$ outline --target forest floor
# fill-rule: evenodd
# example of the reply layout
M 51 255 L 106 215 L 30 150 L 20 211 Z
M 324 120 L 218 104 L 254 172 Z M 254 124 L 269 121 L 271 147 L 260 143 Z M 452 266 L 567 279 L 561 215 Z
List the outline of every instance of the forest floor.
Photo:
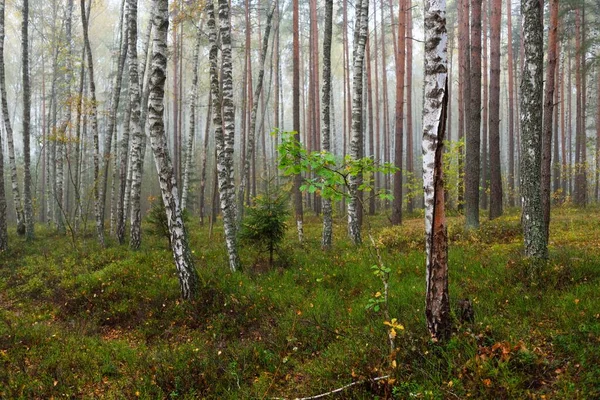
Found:
M 432 343 L 426 329 L 423 309 L 425 298 L 425 271 L 422 218 L 409 219 L 399 228 L 384 228 L 386 217 L 367 217 L 384 264 L 389 268 L 389 317 L 397 319 L 396 351 L 390 356 L 387 321 L 380 300 L 384 285 L 371 268 L 378 261 L 372 244 L 356 248 L 347 241 L 343 218 L 336 220 L 334 249 L 325 253 L 319 248 L 320 226 L 318 217 L 306 218 L 306 242 L 299 246 L 292 227 L 273 268 L 266 266 L 266 257 L 250 246 L 241 247 L 244 272 L 229 272 L 221 229 L 216 227 L 210 239 L 208 227 L 191 222 L 188 228 L 202 287 L 197 301 L 181 302 L 175 268 L 165 238 L 145 233 L 141 251 L 133 252 L 112 242 L 107 249 L 99 249 L 92 234 L 75 242 L 42 229 L 32 244 L 12 233 L 10 251 L 0 255 L 0 399 L 98 398 L 117 399 L 266 399 L 311 396 L 362 381 L 328 398 L 359 399 L 389 398 L 406 399 L 600 399 L 600 208 L 578 210 L 566 207 L 553 210 L 549 264 L 534 272 L 522 258 L 522 236 L 517 211 L 492 222 L 484 222 L 478 231 L 464 233 L 462 217 L 449 218 L 450 295 L 454 316 L 459 299 L 470 298 L 475 311 L 474 323 L 455 321 L 451 339 L 444 343 Z

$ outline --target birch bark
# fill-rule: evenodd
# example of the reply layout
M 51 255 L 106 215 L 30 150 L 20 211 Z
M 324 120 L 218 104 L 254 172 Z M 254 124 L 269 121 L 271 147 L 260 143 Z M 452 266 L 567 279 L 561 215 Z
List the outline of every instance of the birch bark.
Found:
M 426 306 L 425 311 L 428 329 L 433 338 L 440 340 L 447 338 L 450 334 L 450 314 L 448 284 L 448 262 L 447 229 L 445 218 L 443 175 L 442 163 L 443 157 L 443 142 L 446 129 L 447 103 L 448 99 L 447 62 L 446 0 L 426 0 L 425 5 L 425 61 L 424 84 L 423 133 L 422 149 L 423 159 L 423 175 L 425 214 L 426 258 Z
M 353 79 L 352 84 L 353 88 L 352 99 L 352 136 L 350 146 L 350 155 L 352 159 L 357 160 L 361 158 L 364 138 L 362 134 L 363 130 L 363 74 L 366 42 L 368 34 L 368 22 L 369 0 L 359 0 L 356 4 L 356 8 L 357 12 L 355 26 L 355 38 L 353 56 Z M 358 189 L 362 179 L 360 175 L 350 175 L 348 181 L 349 196 L 348 207 L 348 230 L 350 238 L 357 245 L 362 242 L 360 229 L 359 214 L 359 209 L 362 205 L 359 200 Z
M 168 0 L 154 0 L 154 15 L 153 22 L 156 31 L 153 46 L 152 61 L 149 86 L 150 94 L 148 108 L 148 123 L 151 145 L 159 178 L 162 198 L 165 207 L 170 234 L 170 242 L 178 274 L 182 298 L 191 300 L 198 292 L 198 278 L 193 262 L 187 239 L 186 232 L 179 205 L 177 184 L 172 163 L 168 152 L 167 141 L 164 126 L 164 99 L 167 63 L 168 8 Z M 129 0 L 132 4 L 138 0 Z M 135 55 L 130 48 L 130 55 Z M 130 30 L 133 25 L 130 19 Z

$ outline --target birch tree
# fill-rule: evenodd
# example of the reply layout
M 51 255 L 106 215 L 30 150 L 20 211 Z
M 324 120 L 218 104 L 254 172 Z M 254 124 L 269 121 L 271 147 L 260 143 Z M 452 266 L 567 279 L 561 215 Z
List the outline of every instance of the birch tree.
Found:
M 521 117 L 520 121 L 521 127 L 520 189 L 522 196 L 522 223 L 524 236 L 525 256 L 539 259 L 547 257 L 547 244 L 542 213 L 540 188 L 541 184 L 541 157 L 542 123 L 543 59 L 543 26 L 541 16 L 541 3 L 537 0 L 521 0 L 521 7 L 523 19 L 523 46 L 524 60 L 520 86 L 521 92 L 520 101 Z
M 233 147 L 234 143 L 233 132 L 232 88 L 231 63 L 231 40 L 229 28 L 228 14 L 229 8 L 227 1 L 219 1 L 219 12 L 221 35 L 222 63 L 221 68 L 222 74 L 220 83 L 218 71 L 218 57 L 219 43 L 217 43 L 217 32 L 213 0 L 209 0 L 206 7 L 208 15 L 208 20 L 207 24 L 209 32 L 210 51 L 209 55 L 212 101 L 213 123 L 215 134 L 217 157 L 217 176 L 221 209 L 223 215 L 224 229 L 230 269 L 234 272 L 240 268 L 240 262 L 237 249 L 236 226 L 236 213 L 235 192 L 233 176 Z
M 194 68 L 192 74 L 192 84 L 190 90 L 190 106 L 189 127 L 189 131 L 186 146 L 186 150 L 184 166 L 183 184 L 181 198 L 181 209 L 185 211 L 187 204 L 187 200 L 189 188 L 190 171 L 192 164 L 192 153 L 193 145 L 196 129 L 196 108 L 198 93 L 198 77 L 199 57 L 200 47 L 202 36 L 202 32 L 199 28 L 196 35 L 196 41 L 194 49 L 193 60 Z
M 450 314 L 448 284 L 448 261 L 447 228 L 445 219 L 443 173 L 442 163 L 443 155 L 443 143 L 446 127 L 447 105 L 448 100 L 447 61 L 446 0 L 426 0 L 425 5 L 425 55 L 424 78 L 423 139 L 422 143 L 425 216 L 426 255 L 426 305 L 425 312 L 428 329 L 433 338 L 440 340 L 448 337 L 450 333 Z
M 4 157 L 3 153 L 2 138 L 0 134 L 0 253 L 8 249 L 7 215 L 6 210 L 7 209 L 6 200 L 5 190 L 4 171 Z
M 250 125 L 248 133 L 248 138 L 245 156 L 242 158 L 244 159 L 243 170 L 241 177 L 240 193 L 238 195 L 241 200 L 240 203 L 240 214 L 242 214 L 243 206 L 243 202 L 245 189 L 248 184 L 249 173 L 250 169 L 250 160 L 255 158 L 256 136 L 256 122 L 260 97 L 263 90 L 264 68 L 272 22 L 272 18 L 274 13 L 276 4 L 274 2 L 267 17 L 265 32 L 261 49 L 259 65 L 258 81 L 254 93 L 250 119 Z
M 323 52 L 323 77 L 322 102 L 323 106 L 322 113 L 323 122 L 322 141 L 322 149 L 327 152 L 331 151 L 331 119 L 330 115 L 331 93 L 331 54 L 332 36 L 333 14 L 333 0 L 326 0 L 325 7 L 325 22 Z M 332 243 L 332 204 L 331 199 L 323 198 L 323 228 L 321 246 L 325 249 L 331 248 Z
M 167 64 L 168 55 L 167 48 L 168 24 L 168 0 L 153 0 L 154 12 L 153 23 L 155 27 L 155 37 L 153 43 L 152 61 L 149 86 L 150 92 L 148 108 L 148 128 L 151 145 L 159 178 L 162 198 L 165 208 L 170 236 L 170 243 L 178 274 L 182 297 L 187 300 L 194 297 L 198 290 L 198 277 L 194 267 L 193 261 L 188 243 L 180 206 L 176 179 L 172 163 L 169 155 L 164 124 L 164 100 Z M 129 25 L 130 30 L 135 29 L 132 24 L 133 18 L 130 14 Z M 136 0 L 128 0 L 135 6 Z M 131 50 L 129 55 L 134 55 Z
M 128 0 L 128 16 L 127 20 L 128 36 L 129 84 L 130 106 L 130 132 L 132 136 L 131 153 L 131 167 L 132 171 L 131 196 L 130 237 L 130 249 L 139 249 L 141 242 L 141 209 L 140 205 L 143 161 L 142 154 L 143 142 L 144 138 L 141 125 L 141 110 L 140 87 L 138 71 L 137 40 L 137 0 Z
M 363 141 L 364 139 L 362 133 L 363 129 L 363 74 L 366 42 L 368 34 L 368 22 L 369 0 L 359 0 L 356 4 L 356 11 L 355 34 L 353 68 L 352 121 L 352 134 L 350 146 L 350 155 L 352 159 L 358 160 L 362 157 Z M 350 174 L 348 181 L 349 198 L 348 205 L 348 230 L 350 238 L 354 244 L 359 244 L 362 242 L 360 229 L 359 214 L 359 209 L 362 205 L 359 200 L 358 189 L 361 182 L 361 175 Z
M 4 52 L 5 24 L 5 0 L 1 0 L 0 3 L 0 92 L 6 139 L 8 150 L 8 161 L 10 173 L 11 186 L 17 221 L 17 233 L 22 236 L 25 232 L 25 226 L 23 205 L 20 193 L 18 182 L 14 145 L 13 134 L 7 99 L 5 71 Z
M 84 43 L 86 50 L 88 69 L 90 95 L 91 97 L 90 117 L 94 151 L 93 156 L 94 161 L 93 170 L 93 177 L 94 207 L 97 239 L 100 244 L 104 246 L 104 236 L 102 218 L 101 202 L 99 186 L 100 153 L 98 128 L 97 105 L 94 72 L 93 55 L 92 55 L 88 32 L 89 24 L 89 19 L 86 15 L 86 11 L 85 0 L 80 1 Z
M 122 83 L 123 73 L 127 56 L 128 46 L 127 34 L 123 33 L 123 15 L 121 15 L 119 26 L 118 55 L 116 58 L 117 69 L 112 86 L 108 125 L 104 147 L 104 161 L 102 178 L 101 195 L 102 214 L 103 216 L 102 221 L 104 221 L 105 209 L 105 203 L 107 187 L 110 159 L 110 153 L 114 134 L 115 135 L 117 119 L 117 113 L 119 106 Z M 121 8 L 123 13 L 125 7 L 125 0 L 124 0 Z M 114 157 L 118 156 L 114 153 Z
M 31 241 L 34 237 L 34 223 L 31 176 L 30 163 L 30 139 L 31 133 L 30 129 L 31 97 L 29 63 L 28 27 L 29 11 L 28 0 L 23 0 L 22 13 L 22 54 L 23 106 L 23 117 L 22 121 L 23 127 L 24 174 L 24 215 L 26 238 Z

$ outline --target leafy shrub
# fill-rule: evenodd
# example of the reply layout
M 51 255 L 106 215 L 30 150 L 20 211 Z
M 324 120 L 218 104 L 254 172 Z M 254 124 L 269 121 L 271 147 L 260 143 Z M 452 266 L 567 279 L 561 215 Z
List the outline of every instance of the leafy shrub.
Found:
M 288 204 L 288 197 L 287 193 L 276 188 L 274 190 L 269 185 L 265 194 L 254 197 L 254 205 L 247 208 L 247 214 L 242 226 L 240 237 L 243 240 L 259 246 L 265 251 L 269 251 L 269 265 L 273 266 L 273 254 L 280 244 L 284 237 L 287 226 L 286 221 L 289 215 Z

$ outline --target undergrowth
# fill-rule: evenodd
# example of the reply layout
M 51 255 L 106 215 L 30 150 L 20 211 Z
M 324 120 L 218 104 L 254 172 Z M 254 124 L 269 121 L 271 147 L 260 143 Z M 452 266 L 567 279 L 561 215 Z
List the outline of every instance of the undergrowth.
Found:
M 529 263 L 520 256 L 522 238 L 517 214 L 483 223 L 480 230 L 464 232 L 461 217 L 450 218 L 450 292 L 455 314 L 458 299 L 470 298 L 475 311 L 475 323 L 455 322 L 453 335 L 446 344 L 432 343 L 426 331 L 423 310 L 425 288 L 422 219 L 408 220 L 400 228 L 386 228 L 385 216 L 375 217 L 371 224 L 384 264 L 390 268 L 389 314 L 405 327 L 396 340 L 396 349 L 391 361 L 384 315 L 366 307 L 381 288 L 381 280 L 373 275 L 374 255 L 370 246 L 353 247 L 346 238 L 344 219 L 336 220 L 333 251 L 320 251 L 320 220 L 307 217 L 304 244 L 297 244 L 294 230 L 289 230 L 280 250 L 285 256 L 273 268 L 247 269 L 242 274 L 228 271 L 222 231 L 217 227 L 209 239 L 208 229 L 189 223 L 188 230 L 202 288 L 196 301 L 180 302 L 176 273 L 164 237 L 146 232 L 141 251 L 133 252 L 112 242 L 106 250 L 97 246 L 92 235 L 72 246 L 67 238 L 42 230 L 34 243 L 26 243 L 13 232 L 10 251 L 0 255 L 0 398 L 96 398 L 241 399 L 294 398 L 326 392 L 352 382 L 365 381 L 342 392 L 339 399 L 408 398 L 590 399 L 600 397 L 600 298 L 597 294 L 600 274 L 600 229 L 596 223 L 600 213 L 563 208 L 553 215 L 550 260 L 532 275 Z M 240 254 L 245 265 L 253 265 L 257 251 L 243 247 Z M 389 378 L 374 382 L 369 379 L 390 374 Z

